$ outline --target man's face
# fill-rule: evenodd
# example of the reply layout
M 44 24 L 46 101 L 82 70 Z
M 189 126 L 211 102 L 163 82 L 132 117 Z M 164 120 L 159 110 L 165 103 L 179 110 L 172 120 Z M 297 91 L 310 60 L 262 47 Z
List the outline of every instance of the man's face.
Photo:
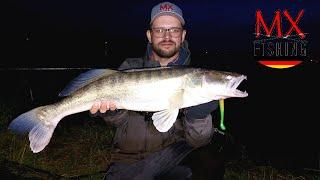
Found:
M 187 31 L 183 30 L 180 22 L 176 17 L 170 16 L 165 15 L 163 16 L 158 17 L 153 21 L 151 29 L 152 30 L 147 32 L 147 36 L 150 43 L 151 42 L 153 50 L 159 57 L 165 58 L 169 58 L 177 54 L 181 45 L 184 40 L 186 32 Z

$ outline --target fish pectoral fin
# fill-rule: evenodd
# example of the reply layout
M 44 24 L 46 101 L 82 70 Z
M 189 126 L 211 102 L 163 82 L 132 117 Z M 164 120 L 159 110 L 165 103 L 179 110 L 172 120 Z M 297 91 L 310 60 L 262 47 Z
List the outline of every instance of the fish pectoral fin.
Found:
M 160 132 L 167 132 L 173 125 L 177 118 L 179 111 L 179 109 L 168 109 L 154 113 L 152 117 L 153 123 L 156 129 Z
M 165 109 L 165 110 L 154 113 L 152 117 L 154 126 L 155 126 L 158 131 L 163 132 L 167 132 L 173 125 L 177 118 L 179 111 L 183 104 L 183 97 L 184 91 L 182 88 L 174 93 L 173 94 L 169 99 L 169 109 Z
M 119 71 L 108 69 L 94 69 L 90 70 L 81 74 L 73 80 L 59 93 L 59 97 L 69 96 L 70 95 L 77 90 L 94 81 L 102 77 L 107 76 L 116 72 L 118 72 Z
M 169 109 L 180 109 L 182 107 L 183 103 L 184 90 L 182 89 L 181 89 L 177 91 L 169 98 Z

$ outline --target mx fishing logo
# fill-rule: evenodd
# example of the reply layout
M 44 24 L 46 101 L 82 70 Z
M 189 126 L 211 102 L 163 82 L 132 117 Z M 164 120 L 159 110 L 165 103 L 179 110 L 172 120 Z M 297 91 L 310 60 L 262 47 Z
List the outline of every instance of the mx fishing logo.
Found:
M 253 47 L 254 59 L 262 65 L 271 68 L 275 68 L 279 69 L 290 68 L 298 65 L 302 63 L 307 56 L 307 42 L 306 37 L 307 33 L 304 33 L 299 24 L 301 21 L 304 11 L 303 9 L 298 11 L 294 19 L 290 14 L 288 10 L 280 11 L 281 10 L 276 10 L 271 24 L 268 25 L 264 18 L 261 10 L 256 10 L 255 39 L 253 43 Z

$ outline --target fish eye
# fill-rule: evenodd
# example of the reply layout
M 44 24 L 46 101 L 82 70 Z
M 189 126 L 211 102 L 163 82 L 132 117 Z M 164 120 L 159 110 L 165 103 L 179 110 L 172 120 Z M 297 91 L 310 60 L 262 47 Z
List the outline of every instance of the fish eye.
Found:
M 231 75 L 227 75 L 226 78 L 227 79 L 229 80 L 233 78 L 232 77 Z

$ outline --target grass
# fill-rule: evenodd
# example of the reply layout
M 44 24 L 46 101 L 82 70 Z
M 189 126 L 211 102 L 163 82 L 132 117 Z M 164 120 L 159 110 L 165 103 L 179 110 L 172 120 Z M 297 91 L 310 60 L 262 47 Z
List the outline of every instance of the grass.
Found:
M 63 119 L 58 125 L 50 142 L 43 151 L 33 154 L 29 147 L 29 141 L 27 135 L 19 135 L 11 133 L 7 128 L 13 116 L 14 112 L 4 106 L 0 106 L 2 110 L 0 116 L 1 127 L 0 134 L 1 137 L 0 142 L 0 156 L 1 168 L 6 168 L 10 167 L 11 175 L 27 177 L 38 177 L 42 178 L 48 176 L 73 177 L 90 174 L 90 177 L 101 171 L 105 171 L 110 162 L 108 161 L 110 154 L 111 142 L 113 137 L 114 129 L 108 126 L 98 118 L 90 118 L 88 114 L 82 113 Z M 33 171 L 36 173 L 29 173 Z
M 320 171 L 316 172 L 318 170 L 314 171 L 310 171 L 306 169 L 299 170 L 295 170 L 281 169 L 273 167 L 270 165 L 258 165 L 248 160 L 244 160 L 246 161 L 231 161 L 226 164 L 226 172 L 223 179 L 230 180 L 284 180 L 320 180 Z

